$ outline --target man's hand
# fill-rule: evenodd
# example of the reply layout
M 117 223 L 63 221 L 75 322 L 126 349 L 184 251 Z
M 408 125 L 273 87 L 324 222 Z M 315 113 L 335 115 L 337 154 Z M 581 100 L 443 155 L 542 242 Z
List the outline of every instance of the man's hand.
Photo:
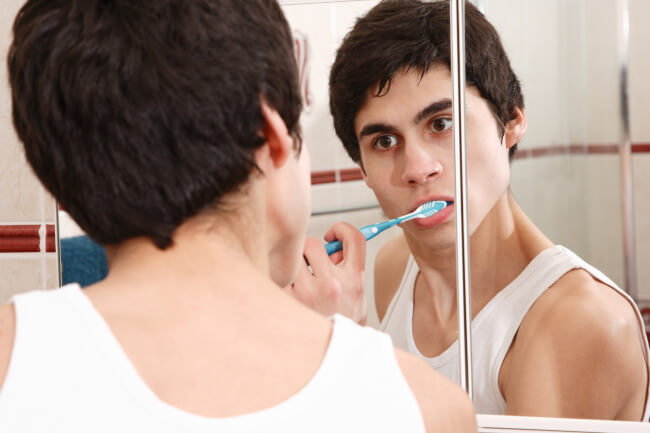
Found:
M 348 317 L 360 324 L 365 325 L 367 317 L 367 309 L 364 286 L 365 278 L 364 270 L 365 266 L 366 240 L 359 230 L 346 223 L 337 223 L 325 234 L 324 238 L 327 242 L 338 240 L 342 242 L 343 246 L 342 250 L 328 257 L 322 242 L 315 237 L 308 237 L 305 242 L 304 255 L 308 263 L 301 263 L 296 279 L 292 285 L 284 289 L 291 294 L 301 302 L 320 313 L 327 316 L 338 313 Z

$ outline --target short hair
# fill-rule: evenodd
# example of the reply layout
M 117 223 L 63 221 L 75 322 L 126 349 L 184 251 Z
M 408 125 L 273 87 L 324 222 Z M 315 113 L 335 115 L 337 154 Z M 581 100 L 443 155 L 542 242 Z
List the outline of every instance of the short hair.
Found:
M 278 112 L 292 134 L 296 151 L 300 152 L 299 117 L 302 107 L 291 30 L 276 0 L 167 0 L 138 2 L 114 0 L 28 0 L 16 17 L 13 27 L 13 40 L 7 60 L 12 94 L 14 126 L 24 146 L 27 160 L 42 183 L 89 236 L 101 244 L 116 244 L 134 237 L 148 237 L 162 250 L 171 244 L 174 230 L 187 219 L 207 210 L 218 210 L 224 196 L 241 189 L 256 168 L 254 153 L 264 142 L 260 97 Z
M 338 50 L 329 77 L 330 109 L 334 119 L 335 130 L 351 159 L 360 164 L 361 159 L 359 145 L 354 128 L 355 118 L 366 100 L 369 90 L 374 86 L 378 86 L 377 97 L 389 90 L 392 77 L 401 69 L 418 70 L 423 76 L 433 64 L 443 64 L 450 68 L 450 58 L 451 54 L 449 1 L 386 0 L 381 2 L 356 22 L 352 30 L 347 34 Z M 519 81 L 512 69 L 497 32 L 480 11 L 469 2 L 465 8 L 466 79 L 467 85 L 476 87 L 491 109 L 498 123 L 500 135 L 504 134 L 506 124 L 514 118 L 516 107 L 523 107 L 523 97 Z M 510 160 L 516 150 L 516 145 L 510 149 Z

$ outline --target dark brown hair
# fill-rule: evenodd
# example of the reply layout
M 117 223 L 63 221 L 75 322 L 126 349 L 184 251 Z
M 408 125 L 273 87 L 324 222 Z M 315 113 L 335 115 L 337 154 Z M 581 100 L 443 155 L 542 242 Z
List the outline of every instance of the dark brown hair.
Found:
M 415 69 L 425 74 L 433 64 L 443 64 L 450 68 L 450 54 L 449 1 L 426 2 L 415 0 L 386 0 L 381 2 L 360 19 L 346 36 L 337 53 L 335 61 L 330 73 L 329 87 L 330 93 L 330 109 L 334 119 L 335 129 L 350 157 L 356 162 L 360 162 L 359 144 L 354 129 L 354 121 L 371 88 L 378 84 L 377 96 L 389 89 L 392 76 L 402 68 Z M 468 2 L 465 11 L 466 75 L 467 85 L 476 87 L 489 105 L 498 123 L 501 136 L 503 136 L 505 125 L 513 118 L 515 107 L 523 107 L 523 97 L 518 79 L 514 73 L 495 29 L 478 9 Z M 516 145 L 509 150 L 511 160 L 516 150 Z
M 13 26 L 13 39 L 8 58 L 14 124 L 28 160 L 42 182 L 87 234 L 101 244 L 116 244 L 132 237 L 150 237 L 160 249 L 170 245 L 173 231 L 187 219 L 207 209 L 217 208 L 222 197 L 244 185 L 255 167 L 254 153 L 265 141 L 259 134 L 263 126 L 260 97 L 276 109 L 296 139 L 296 149 L 300 150 L 298 123 L 301 107 L 298 78 L 290 28 L 276 0 L 161 0 L 144 2 L 93 0 L 28 0 L 19 13 Z

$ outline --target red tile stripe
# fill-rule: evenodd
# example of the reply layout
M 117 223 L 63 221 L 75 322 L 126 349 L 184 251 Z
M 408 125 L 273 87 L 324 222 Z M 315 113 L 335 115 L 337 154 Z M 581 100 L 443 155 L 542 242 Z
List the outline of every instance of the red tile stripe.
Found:
M 354 181 L 363 179 L 361 171 L 359 168 L 349 168 L 347 169 L 334 170 L 314 171 L 311 174 L 311 181 L 312 185 L 330 183 Z
M 4 253 L 25 252 L 40 252 L 40 246 L 39 225 L 8 225 L 4 226 L 0 226 L 0 252 Z
M 50 253 L 55 252 L 56 252 L 55 229 L 55 225 L 53 224 L 49 224 L 47 225 L 46 226 L 46 252 Z
M 360 169 L 358 168 L 352 168 L 350 169 L 343 169 L 339 171 L 340 176 L 340 180 L 341 182 L 361 180 L 363 179 L 362 173 Z
M 311 181 L 312 185 L 321 184 L 332 183 L 336 183 L 336 170 L 327 170 L 325 171 L 313 171 L 311 174 Z
M 650 143 L 639 143 L 635 144 L 632 144 L 632 152 L 635 153 L 650 153 Z
M 519 150 L 515 155 L 514 159 L 525 159 L 530 158 L 563 155 L 598 154 L 618 154 L 621 147 L 617 144 L 592 144 L 590 145 L 580 145 L 558 146 L 554 146 L 538 148 L 524 149 Z M 631 153 L 650 153 L 650 143 L 636 143 L 632 145 Z
M 22 225 L 0 225 L 0 253 L 24 253 L 41 252 L 40 245 L 40 225 L 30 224 Z M 46 229 L 45 248 L 46 252 L 51 253 L 56 252 L 55 229 L 55 224 L 47 224 Z

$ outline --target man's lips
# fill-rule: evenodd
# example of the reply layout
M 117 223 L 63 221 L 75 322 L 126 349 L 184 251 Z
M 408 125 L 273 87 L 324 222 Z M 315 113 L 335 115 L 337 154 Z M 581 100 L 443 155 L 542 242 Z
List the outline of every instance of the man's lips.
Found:
M 445 222 L 451 218 L 454 215 L 455 209 L 453 201 L 451 204 L 449 204 L 444 208 L 433 215 L 429 217 L 425 218 L 416 218 L 412 220 L 415 225 L 421 228 L 430 228 L 441 224 Z

